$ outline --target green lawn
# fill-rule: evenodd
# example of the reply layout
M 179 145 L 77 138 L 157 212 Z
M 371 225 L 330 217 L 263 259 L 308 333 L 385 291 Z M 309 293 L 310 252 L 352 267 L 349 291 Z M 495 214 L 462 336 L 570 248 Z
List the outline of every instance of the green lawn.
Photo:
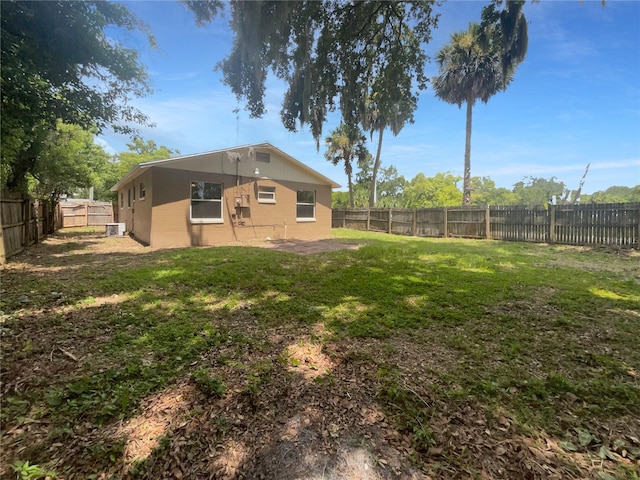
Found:
M 410 467 L 436 478 L 546 478 L 555 472 L 566 478 L 640 478 L 640 255 L 637 251 L 446 239 L 420 239 L 336 229 L 338 240 L 358 244 L 360 248 L 304 256 L 248 246 L 151 251 L 146 249 L 92 253 L 91 244 L 106 241 L 88 232 L 75 232 L 10 263 L 2 271 L 2 397 L 3 473 L 25 460 L 56 472 L 60 478 L 99 478 L 106 471 L 115 478 L 152 478 L 173 452 L 185 460 L 179 465 L 186 478 L 196 478 L 209 467 L 195 460 L 207 448 L 196 427 L 179 437 L 174 423 L 166 428 L 150 456 L 126 463 L 127 436 L 113 434 L 114 426 L 143 415 L 154 395 L 187 385 L 196 396 L 182 417 L 214 435 L 213 460 L 233 438 L 267 458 L 266 444 L 277 438 L 279 408 L 285 403 L 303 413 L 303 403 L 322 409 L 341 433 L 317 436 L 335 458 L 347 436 L 379 460 L 381 452 L 397 451 L 398 472 Z M 379 410 L 384 419 L 372 426 L 390 434 L 384 446 L 369 440 L 362 422 L 354 420 L 360 407 Z M 249 445 L 243 434 L 249 417 L 256 432 L 266 432 L 260 442 Z M 247 460 L 235 469 L 237 478 L 250 478 L 258 460 Z M 311 349 L 328 362 L 326 366 L 297 353 Z M 373 461 L 382 479 L 392 467 Z M 307 382 L 295 372 L 317 372 Z M 322 397 L 334 394 L 339 398 L 333 406 Z M 243 413 L 232 413 L 231 405 L 241 405 Z M 188 444 L 175 453 L 181 437 Z

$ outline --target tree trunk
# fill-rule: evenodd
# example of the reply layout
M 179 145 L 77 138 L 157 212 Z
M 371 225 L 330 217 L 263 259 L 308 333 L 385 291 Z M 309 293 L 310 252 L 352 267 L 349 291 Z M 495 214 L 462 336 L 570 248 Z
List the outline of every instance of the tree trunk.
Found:
M 466 138 L 465 145 L 464 166 L 463 189 L 463 200 L 462 202 L 463 206 L 471 205 L 471 172 L 470 161 L 471 143 L 472 121 L 472 116 L 473 100 L 467 99 L 466 124 Z
M 348 179 L 349 199 L 351 209 L 352 208 L 354 208 L 354 196 L 353 189 L 352 176 L 350 172 L 348 175 L 347 173 Z
M 56 224 L 55 217 L 56 211 L 59 201 L 60 195 L 52 194 L 50 198 L 46 201 L 44 209 L 48 218 L 48 229 L 47 234 L 55 234 L 56 230 Z
M 349 154 L 349 156 L 344 158 L 345 166 L 345 172 L 347 176 L 348 180 L 348 185 L 349 197 L 350 207 L 354 209 L 354 195 L 353 191 L 352 172 L 351 158 Z
M 379 138 L 376 156 L 373 168 L 372 175 L 371 186 L 369 196 L 369 208 L 374 208 L 376 203 L 376 190 L 377 174 L 380 164 L 380 159 L 382 142 L 383 138 L 384 126 L 381 126 L 379 133 Z

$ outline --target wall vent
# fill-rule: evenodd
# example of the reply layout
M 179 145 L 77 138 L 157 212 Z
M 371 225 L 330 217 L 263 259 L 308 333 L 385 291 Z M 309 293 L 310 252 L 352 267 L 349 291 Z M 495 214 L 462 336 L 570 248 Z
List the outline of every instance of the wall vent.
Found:
M 270 154 L 268 153 L 260 152 L 256 152 L 256 158 L 255 158 L 257 162 L 270 163 Z

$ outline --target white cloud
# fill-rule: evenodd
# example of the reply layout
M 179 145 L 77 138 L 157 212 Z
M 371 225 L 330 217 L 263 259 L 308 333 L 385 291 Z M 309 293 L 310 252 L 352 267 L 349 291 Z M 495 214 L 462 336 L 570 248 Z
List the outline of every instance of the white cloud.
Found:
M 117 153 L 115 149 L 103 138 L 99 137 L 94 138 L 94 143 L 103 148 L 106 153 L 110 155 L 114 155 Z

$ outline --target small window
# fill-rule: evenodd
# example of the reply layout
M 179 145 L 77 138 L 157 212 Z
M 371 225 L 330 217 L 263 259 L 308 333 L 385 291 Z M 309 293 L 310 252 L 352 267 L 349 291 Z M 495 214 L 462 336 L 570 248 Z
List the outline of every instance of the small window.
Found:
M 296 217 L 298 221 L 310 221 L 315 220 L 315 191 L 297 191 L 296 213 Z
M 133 190 L 132 188 L 133 196 L 133 200 L 135 203 L 136 197 L 136 193 L 135 184 L 133 184 Z
M 128 208 L 131 208 L 131 189 L 128 189 L 128 195 L 127 204 Z
M 191 184 L 191 199 L 190 218 L 193 223 L 222 223 L 223 219 L 222 212 L 223 184 L 198 181 L 193 181 Z
M 122 192 L 120 192 L 120 207 L 121 209 L 124 208 L 124 193 Z
M 270 153 L 256 152 L 256 160 L 257 162 L 270 163 Z
M 258 203 L 276 203 L 275 192 L 276 188 L 272 186 L 259 186 L 258 191 Z
M 145 198 L 146 194 L 145 186 L 143 182 L 141 182 L 139 186 L 139 199 L 142 200 Z

